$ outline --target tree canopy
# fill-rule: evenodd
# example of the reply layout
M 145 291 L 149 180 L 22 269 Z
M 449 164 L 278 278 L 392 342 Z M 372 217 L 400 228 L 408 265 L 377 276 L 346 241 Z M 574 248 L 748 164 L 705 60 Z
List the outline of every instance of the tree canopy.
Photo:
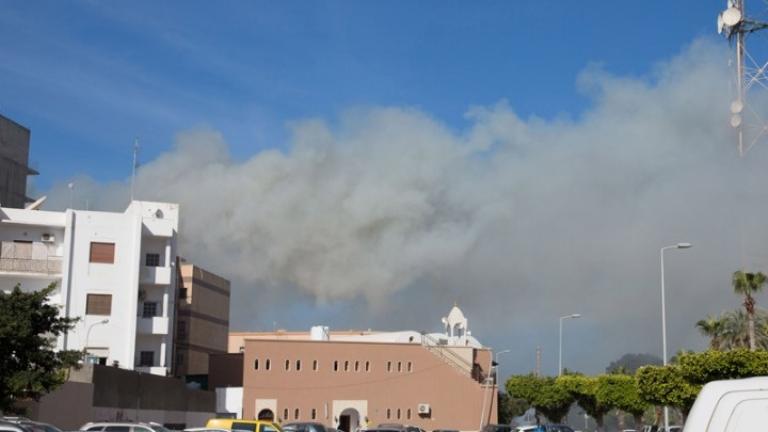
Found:
M 18 284 L 10 293 L 0 292 L 0 411 L 13 413 L 15 401 L 24 398 L 38 399 L 64 382 L 66 368 L 76 365 L 81 357 L 80 351 L 53 351 L 56 337 L 70 329 L 76 320 L 60 317 L 58 308 L 46 302 L 47 297 L 55 288 L 55 283 L 42 290 L 33 292 L 23 292 Z
M 552 377 L 538 377 L 531 374 L 529 375 L 518 375 L 512 376 L 507 380 L 506 385 L 507 392 L 511 397 L 521 399 L 525 401 L 537 411 L 537 420 L 539 420 L 538 416 L 539 412 L 552 422 L 560 422 L 567 413 L 574 400 L 570 394 L 563 388 L 557 384 L 556 379 Z

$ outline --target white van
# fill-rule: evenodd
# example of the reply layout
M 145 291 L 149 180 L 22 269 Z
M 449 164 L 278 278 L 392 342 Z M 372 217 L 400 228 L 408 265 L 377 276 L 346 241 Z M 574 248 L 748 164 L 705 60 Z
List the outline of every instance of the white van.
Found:
M 684 432 L 752 432 L 765 430 L 768 426 L 768 377 L 757 377 L 744 379 L 717 381 L 706 384 L 699 394 L 685 422 Z

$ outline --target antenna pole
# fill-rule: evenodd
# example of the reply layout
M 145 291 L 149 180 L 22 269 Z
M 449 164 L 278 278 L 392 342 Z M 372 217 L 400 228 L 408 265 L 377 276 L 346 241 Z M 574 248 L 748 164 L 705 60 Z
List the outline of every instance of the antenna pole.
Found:
M 744 107 L 744 63 L 745 41 L 745 33 L 742 31 L 738 31 L 736 37 L 736 47 L 737 91 L 737 102 L 740 107 Z M 740 123 L 737 129 L 738 149 L 740 157 L 743 157 L 745 152 L 743 140 L 743 125 Z M 737 0 L 736 6 L 741 12 L 743 17 L 745 11 L 744 4 L 744 0 Z
M 137 136 L 134 140 L 133 155 L 132 173 L 131 180 L 130 197 L 130 201 L 134 201 L 135 184 L 135 180 L 137 164 L 137 158 L 139 147 L 139 141 Z

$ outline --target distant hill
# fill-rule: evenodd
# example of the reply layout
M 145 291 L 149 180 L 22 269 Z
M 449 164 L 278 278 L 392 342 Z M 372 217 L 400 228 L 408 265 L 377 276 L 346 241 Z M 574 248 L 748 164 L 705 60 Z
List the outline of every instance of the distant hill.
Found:
M 654 355 L 648 354 L 643 354 L 627 353 L 620 358 L 610 363 L 606 369 L 606 373 L 614 373 L 623 372 L 631 374 L 634 374 L 640 367 L 648 365 L 660 365 L 663 363 L 662 359 Z

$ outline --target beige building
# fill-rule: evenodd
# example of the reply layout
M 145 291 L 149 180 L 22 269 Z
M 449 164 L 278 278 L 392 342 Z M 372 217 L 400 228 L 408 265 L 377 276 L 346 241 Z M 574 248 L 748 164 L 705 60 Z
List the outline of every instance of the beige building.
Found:
M 232 333 L 229 339 L 229 358 L 217 355 L 210 374 L 225 376 L 232 368 L 232 358 L 242 362 L 242 387 L 234 387 L 230 378 L 229 388 L 217 390 L 217 412 L 227 406 L 232 407 L 233 399 L 240 398 L 242 405 L 230 411 L 246 418 L 273 418 L 281 422 L 314 421 L 349 432 L 372 427 L 382 423 L 399 423 L 417 426 L 426 430 L 445 429 L 477 431 L 485 424 L 496 422 L 497 389 L 492 377 L 492 351 L 480 344 L 468 331 L 467 320 L 457 306 L 443 320 L 445 332 L 428 334 L 413 331 L 391 332 L 356 331 L 330 332 L 327 327 L 314 327 L 308 332 Z
M 176 333 L 175 376 L 185 376 L 187 382 L 198 382 L 202 388 L 207 388 L 210 355 L 226 353 L 229 328 L 230 290 L 230 281 L 191 263 L 187 263 L 182 259 L 178 265 L 179 273 L 178 309 L 175 329 Z

